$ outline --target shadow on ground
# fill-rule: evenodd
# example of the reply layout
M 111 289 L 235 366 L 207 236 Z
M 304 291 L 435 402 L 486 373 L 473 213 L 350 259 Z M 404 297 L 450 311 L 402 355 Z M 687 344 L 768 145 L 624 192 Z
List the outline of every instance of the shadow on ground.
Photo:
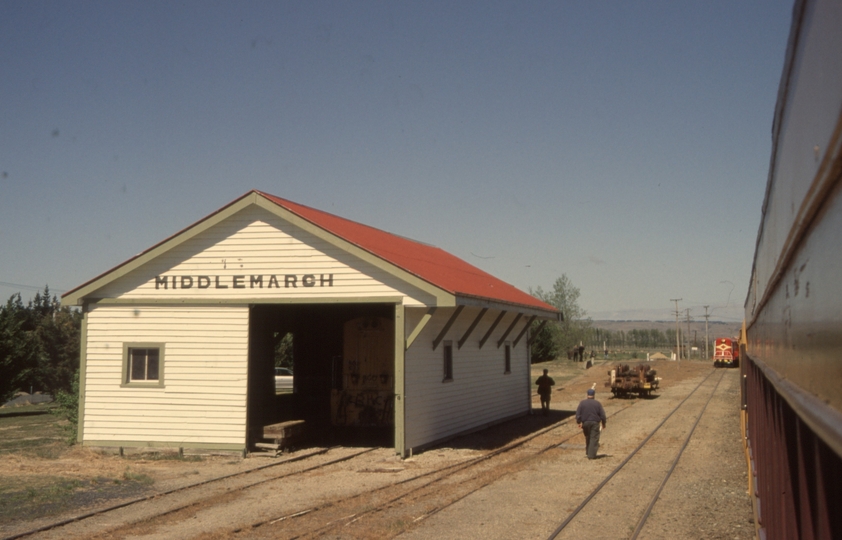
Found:
M 469 434 L 459 436 L 436 446 L 443 447 L 477 450 L 492 450 L 506 445 L 516 440 L 558 423 L 575 415 L 575 411 L 563 410 L 551 410 L 548 415 L 543 415 L 540 408 L 532 408 L 532 414 L 512 419 Z

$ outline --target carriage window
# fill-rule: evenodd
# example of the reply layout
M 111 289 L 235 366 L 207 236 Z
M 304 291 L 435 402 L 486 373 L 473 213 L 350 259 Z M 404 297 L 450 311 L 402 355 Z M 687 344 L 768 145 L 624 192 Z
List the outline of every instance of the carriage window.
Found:
M 164 348 L 163 344 L 133 343 L 125 343 L 123 357 L 123 373 L 122 386 L 148 386 L 163 387 L 163 354 Z
M 453 380 L 453 355 L 452 342 L 449 341 L 444 343 L 443 354 L 443 382 Z

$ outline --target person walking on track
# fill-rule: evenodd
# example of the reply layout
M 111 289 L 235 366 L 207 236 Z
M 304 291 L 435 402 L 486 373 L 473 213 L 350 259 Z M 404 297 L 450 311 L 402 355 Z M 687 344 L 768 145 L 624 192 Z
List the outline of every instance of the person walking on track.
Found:
M 576 412 L 576 420 L 579 427 L 583 430 L 586 444 L 586 452 L 588 459 L 596 459 L 599 446 L 600 430 L 600 423 L 603 430 L 606 426 L 606 415 L 603 407 L 600 402 L 595 399 L 595 390 L 592 388 L 587 391 L 587 399 L 581 401 L 578 406 Z
M 538 393 L 540 397 L 543 415 L 548 415 L 550 408 L 550 402 L 552 390 L 552 387 L 555 383 L 553 379 L 548 376 L 548 369 L 543 369 L 543 375 L 536 380 L 536 384 L 538 385 Z

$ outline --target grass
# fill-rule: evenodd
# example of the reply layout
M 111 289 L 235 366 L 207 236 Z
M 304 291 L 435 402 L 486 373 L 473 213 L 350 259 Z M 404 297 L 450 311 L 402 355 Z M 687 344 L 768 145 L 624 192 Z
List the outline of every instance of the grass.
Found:
M 52 404 L 39 404 L 21 407 L 0 409 L 0 456 L 11 453 L 15 453 L 33 457 L 52 459 L 58 458 L 68 447 L 65 441 L 66 437 L 61 421 L 50 413 Z
M 157 461 L 170 461 L 193 462 L 199 462 L 204 460 L 201 455 L 180 455 L 175 452 L 166 452 L 156 451 L 154 452 L 147 452 L 133 453 L 125 455 L 124 459 L 130 460 Z
M 0 480 L 0 523 L 6 523 L 22 519 L 32 519 L 54 513 L 64 508 L 72 495 L 83 483 L 78 480 L 39 476 L 34 478 L 29 477 L 23 478 L 8 477 Z
M 123 477 L 124 481 L 129 482 L 135 482 L 139 484 L 146 485 L 150 485 L 155 482 L 151 477 L 145 474 L 139 473 L 134 473 L 127 467 L 126 471 L 124 472 Z M 115 480 L 115 483 L 119 482 Z
M 96 477 L 87 479 L 68 478 L 54 475 L 46 475 L 11 477 L 0 478 L 0 525 L 56 515 L 64 511 L 85 507 L 117 498 L 135 497 L 145 493 L 154 481 L 149 475 L 132 473 L 128 468 L 121 478 Z
M 134 497 L 147 491 L 155 480 L 147 475 L 134 472 L 128 466 L 120 477 L 112 478 L 101 476 L 85 478 L 76 478 L 58 474 L 7 474 L 0 476 L 0 524 L 25 521 L 58 514 L 64 511 L 80 508 L 116 498 Z M 40 459 L 57 460 L 70 450 L 64 426 L 67 421 L 50 413 L 53 404 L 39 404 L 21 407 L 0 409 L 0 459 L 8 459 L 15 455 L 24 460 Z M 175 455 L 175 459 L 193 460 Z

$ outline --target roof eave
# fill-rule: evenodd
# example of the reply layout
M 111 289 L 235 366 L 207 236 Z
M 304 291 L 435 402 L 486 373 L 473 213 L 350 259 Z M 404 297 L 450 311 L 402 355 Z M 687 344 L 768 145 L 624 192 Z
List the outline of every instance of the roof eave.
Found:
M 456 305 L 472 306 L 477 307 L 491 307 L 503 311 L 514 311 L 531 316 L 535 316 L 539 319 L 545 320 L 564 321 L 562 312 L 551 308 L 546 309 L 535 306 L 531 306 L 523 304 L 495 299 L 487 298 L 471 295 L 456 293 Z
M 455 294 L 432 283 L 426 279 L 398 266 L 387 259 L 356 243 L 341 237 L 336 233 L 288 208 L 268 198 L 260 192 L 255 192 L 259 196 L 256 203 L 265 209 L 269 210 L 283 219 L 303 229 L 317 237 L 361 259 L 411 285 L 429 294 L 435 298 L 437 307 L 455 306 Z
M 129 273 L 178 245 L 253 204 L 258 206 L 334 245 L 366 261 L 409 284 L 435 297 L 435 307 L 450 307 L 458 305 L 493 307 L 503 310 L 514 310 L 543 319 L 554 320 L 563 320 L 563 314 L 550 306 L 546 308 L 445 290 L 423 277 L 401 267 L 366 248 L 342 237 L 266 196 L 260 191 L 252 190 L 223 207 L 146 250 L 70 291 L 62 295 L 62 305 L 83 305 L 88 297 L 107 284 Z
M 63 306 L 83 305 L 86 297 L 107 284 L 129 273 L 154 258 L 213 226 L 257 201 L 258 195 L 255 191 L 250 191 L 227 205 L 156 244 L 122 263 L 62 295 L 61 302 Z

